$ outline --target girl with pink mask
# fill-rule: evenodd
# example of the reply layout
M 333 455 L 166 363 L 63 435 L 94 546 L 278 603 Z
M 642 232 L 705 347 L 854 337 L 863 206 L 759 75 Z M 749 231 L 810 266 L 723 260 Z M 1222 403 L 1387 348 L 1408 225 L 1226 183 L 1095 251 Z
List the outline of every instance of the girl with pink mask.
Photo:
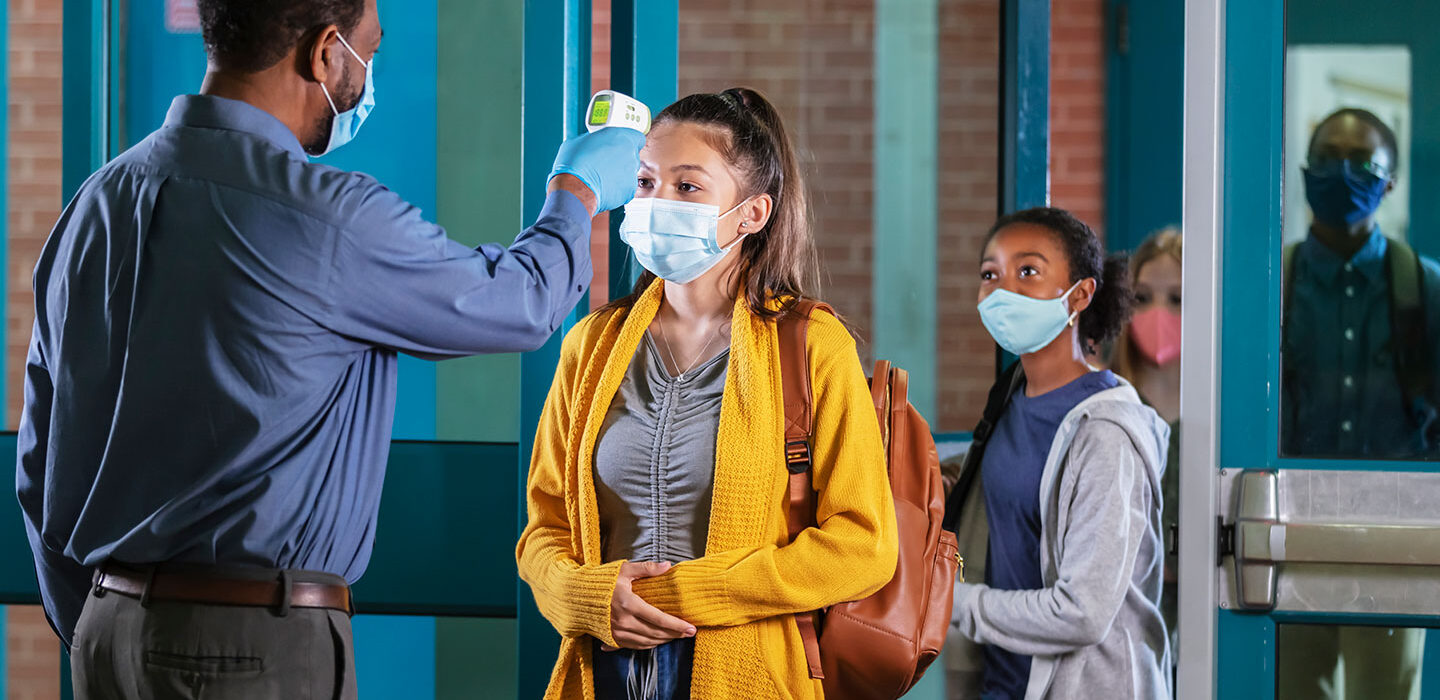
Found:
M 1178 485 L 1178 463 L 1182 282 L 1182 237 L 1179 229 L 1164 229 L 1150 236 L 1131 257 L 1131 282 L 1135 297 L 1134 316 L 1114 346 L 1111 365 L 1114 372 L 1130 380 L 1140 395 L 1171 427 L 1171 444 L 1162 483 L 1164 502 L 1162 521 L 1167 548 L 1161 609 L 1172 636 L 1176 630 L 1176 559 L 1168 554 L 1170 532 L 1177 521 Z

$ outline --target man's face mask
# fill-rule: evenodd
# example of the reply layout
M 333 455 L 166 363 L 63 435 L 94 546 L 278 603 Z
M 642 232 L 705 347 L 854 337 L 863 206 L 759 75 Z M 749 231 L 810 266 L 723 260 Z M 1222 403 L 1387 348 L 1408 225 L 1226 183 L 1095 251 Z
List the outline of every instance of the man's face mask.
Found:
M 354 107 L 342 113 L 338 110 L 335 102 L 325 85 L 321 82 L 321 87 L 334 114 L 327 147 L 320 155 L 326 155 L 348 143 L 357 135 L 375 104 L 375 97 L 373 61 L 365 62 L 342 35 L 336 35 L 349 54 L 365 68 L 366 74 L 365 83 L 359 100 Z
M 1348 159 L 1316 159 L 1303 170 L 1307 199 L 1316 220 L 1327 225 L 1347 228 L 1374 216 L 1385 194 L 1390 181 L 1382 169 L 1374 166 L 1358 166 Z

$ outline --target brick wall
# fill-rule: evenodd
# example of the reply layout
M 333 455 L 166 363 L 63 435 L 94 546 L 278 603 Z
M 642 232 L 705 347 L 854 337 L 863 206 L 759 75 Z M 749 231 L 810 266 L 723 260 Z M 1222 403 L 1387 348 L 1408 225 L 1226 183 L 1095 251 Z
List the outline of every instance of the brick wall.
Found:
M 994 377 L 994 344 L 979 321 L 977 309 L 979 256 L 984 237 L 997 215 L 999 154 L 999 0 L 941 0 L 939 26 L 940 80 L 939 161 L 940 172 L 937 323 L 937 363 L 941 384 L 937 393 L 938 431 L 970 431 L 978 420 Z
M 56 700 L 60 693 L 59 644 L 44 617 L 43 611 L 37 606 L 15 606 L 5 608 L 6 635 L 5 660 L 7 678 L 6 689 L 7 700 Z
M 62 0 L 9 0 L 9 53 L 8 248 L 8 272 L 6 343 L 6 427 L 17 425 L 23 392 L 22 371 L 33 318 L 31 275 L 38 253 L 60 211 L 61 87 L 62 66 L 61 47 Z
M 6 387 L 5 426 L 12 429 L 18 422 L 23 392 L 22 373 L 33 317 L 31 274 L 40 249 L 59 213 L 61 200 L 61 153 L 62 0 L 8 0 L 9 95 L 7 251 Z M 59 696 L 59 645 L 38 607 L 8 607 L 5 614 L 7 694 L 9 700 L 50 700 Z
M 822 279 L 824 296 L 866 335 L 871 327 L 872 299 L 873 112 L 874 26 L 873 2 L 852 0 L 809 0 L 761 5 L 748 0 L 680 0 L 679 95 L 716 91 L 739 85 L 756 88 L 772 100 L 785 119 L 798 148 L 812 196 L 813 225 L 825 275 Z
M 592 27 L 591 80 L 592 92 L 610 88 L 611 0 L 592 0 Z M 596 309 L 604 305 L 609 300 L 609 266 L 608 262 L 609 240 L 609 213 L 600 213 L 592 222 L 591 248 L 594 276 L 590 294 L 591 309 Z
M 1056 0 L 1052 3 L 1051 114 L 1051 170 L 1052 204 L 1069 209 L 1103 236 L 1104 226 L 1105 89 L 1104 18 L 1103 0 Z
M 824 270 L 823 293 L 867 337 L 873 325 L 873 157 L 874 0 L 809 0 L 763 6 L 747 0 L 712 2 L 680 0 L 680 95 L 744 85 L 760 89 L 772 99 L 785 117 L 801 153 L 812 194 L 815 231 Z M 940 377 L 937 430 L 968 430 L 976 420 L 991 379 L 991 346 L 974 310 L 979 239 L 996 214 L 998 75 L 998 0 L 940 0 L 939 78 L 941 93 L 939 200 L 938 366 Z

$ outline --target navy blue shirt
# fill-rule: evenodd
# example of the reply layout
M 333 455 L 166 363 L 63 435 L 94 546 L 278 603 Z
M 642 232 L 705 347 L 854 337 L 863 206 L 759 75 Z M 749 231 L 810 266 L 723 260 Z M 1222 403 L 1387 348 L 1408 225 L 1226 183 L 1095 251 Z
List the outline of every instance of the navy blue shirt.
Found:
M 1089 373 L 1056 390 L 1034 397 L 1026 396 L 1023 384 L 1015 393 L 987 445 L 980 468 L 987 513 L 989 534 L 985 584 L 1001 590 L 1032 590 L 1044 588 L 1039 552 L 1041 532 L 1040 483 L 1053 440 L 1066 415 L 1089 396 L 1118 385 L 1116 377 L 1108 370 Z M 1024 698 L 1032 658 L 991 645 L 986 646 L 982 693 L 986 700 Z
M 1389 242 L 1377 229 L 1362 248 L 1347 261 L 1312 236 L 1299 243 L 1293 258 L 1282 360 L 1288 380 L 1282 383 L 1281 438 L 1284 453 L 1291 456 L 1435 459 L 1440 453 L 1440 445 L 1426 444 L 1422 431 L 1405 406 L 1395 367 L 1386 255 Z M 1431 367 L 1440 369 L 1440 264 L 1422 256 L 1424 302 Z M 1430 407 L 1440 407 L 1440 394 L 1428 396 Z
M 68 644 L 94 567 L 108 558 L 137 563 L 172 561 L 318 570 L 358 580 L 371 553 L 396 401 L 397 352 L 431 358 L 534 349 L 550 336 L 591 280 L 588 211 L 568 192 L 551 195 L 537 221 L 509 247 L 468 248 L 451 240 L 417 209 L 370 177 L 310 162 L 293 133 L 272 115 L 244 103 L 211 97 L 177 97 L 163 127 L 92 175 L 69 204 L 44 247 L 35 270 L 36 318 L 25 372 L 25 407 L 20 426 L 17 485 L 47 613 Z

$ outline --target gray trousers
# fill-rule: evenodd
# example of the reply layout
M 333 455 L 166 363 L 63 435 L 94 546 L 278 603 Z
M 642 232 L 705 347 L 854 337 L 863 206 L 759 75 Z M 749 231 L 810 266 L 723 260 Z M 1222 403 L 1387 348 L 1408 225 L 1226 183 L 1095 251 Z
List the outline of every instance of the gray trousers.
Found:
M 143 607 L 140 600 L 110 591 L 97 597 L 92 590 L 78 622 L 72 649 L 72 676 L 76 700 L 296 700 L 319 699 L 352 700 L 357 699 L 351 625 L 348 615 L 336 610 L 292 608 L 283 618 L 275 609 L 151 601 Z

